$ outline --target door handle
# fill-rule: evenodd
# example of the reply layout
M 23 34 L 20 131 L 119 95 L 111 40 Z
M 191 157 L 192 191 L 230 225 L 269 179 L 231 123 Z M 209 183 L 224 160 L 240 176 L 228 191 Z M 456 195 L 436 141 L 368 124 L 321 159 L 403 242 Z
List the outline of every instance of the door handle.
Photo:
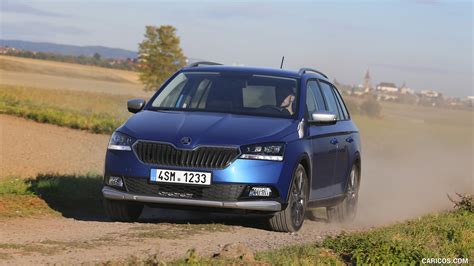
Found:
M 345 142 L 351 143 L 355 140 L 350 136 L 345 139 L 347 141 Z
M 335 145 L 339 143 L 340 142 L 336 139 L 338 138 L 332 138 L 330 141 L 331 144 Z

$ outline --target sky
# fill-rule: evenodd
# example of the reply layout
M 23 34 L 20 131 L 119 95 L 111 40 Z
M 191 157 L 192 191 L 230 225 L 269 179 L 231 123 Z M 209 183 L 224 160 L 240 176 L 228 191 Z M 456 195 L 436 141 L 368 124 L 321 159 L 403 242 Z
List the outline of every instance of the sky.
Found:
M 0 0 L 0 38 L 9 39 L 79 45 L 98 45 L 136 50 L 143 36 L 146 25 L 172 25 L 177 28 L 183 50 L 187 57 L 217 61 L 226 64 L 240 64 L 252 66 L 279 67 L 282 55 L 286 57 L 284 68 L 295 69 L 302 67 L 315 68 L 344 84 L 362 84 L 365 73 L 369 68 L 373 86 L 381 82 L 392 82 L 399 86 L 403 84 L 418 91 L 428 89 L 440 91 L 449 96 L 461 96 L 474 95 L 473 80 L 473 23 L 474 3 L 469 0 L 455 0 L 343 1 L 339 0 L 333 1 L 211 1 L 207 0 L 191 1 L 143 1 L 81 0 L 46 1 Z

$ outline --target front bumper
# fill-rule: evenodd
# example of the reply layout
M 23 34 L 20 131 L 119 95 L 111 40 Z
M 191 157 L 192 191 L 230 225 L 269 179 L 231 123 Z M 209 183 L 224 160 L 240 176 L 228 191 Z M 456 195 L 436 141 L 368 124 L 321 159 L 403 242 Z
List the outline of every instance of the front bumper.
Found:
M 115 200 L 121 200 L 141 202 L 146 203 L 180 205 L 187 206 L 208 207 L 212 208 L 235 209 L 258 211 L 269 211 L 273 212 L 280 211 L 282 207 L 280 202 L 274 201 L 257 200 L 253 201 L 216 201 L 202 200 L 188 199 L 172 198 L 152 196 L 137 195 L 125 192 L 109 187 L 105 186 L 102 190 L 104 198 Z

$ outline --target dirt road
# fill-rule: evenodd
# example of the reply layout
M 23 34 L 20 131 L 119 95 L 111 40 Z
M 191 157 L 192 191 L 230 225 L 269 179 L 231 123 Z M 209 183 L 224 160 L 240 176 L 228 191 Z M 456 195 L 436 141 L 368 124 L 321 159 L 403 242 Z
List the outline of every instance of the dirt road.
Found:
M 0 178 L 8 176 L 29 177 L 33 177 L 40 173 L 44 173 L 53 172 L 61 174 L 65 174 L 76 173 L 81 174 L 90 171 L 101 173 L 103 170 L 103 162 L 105 155 L 105 149 L 107 145 L 108 136 L 104 135 L 92 134 L 76 130 L 28 121 L 20 118 L 6 115 L 0 115 L 0 135 L 1 139 L 0 154 Z
M 31 264 L 64 263 L 64 264 L 118 260 L 131 256 L 143 257 L 149 254 L 159 254 L 160 258 L 168 260 L 185 256 L 188 249 L 195 249 L 201 255 L 210 256 L 220 251 L 224 245 L 231 243 L 242 243 L 254 250 L 274 249 L 285 245 L 318 241 L 325 235 L 340 232 L 341 228 L 330 225 L 324 222 L 307 220 L 302 230 L 296 234 L 276 233 L 261 229 L 262 223 L 256 218 L 247 218 L 244 222 L 237 216 L 210 215 L 187 212 L 177 212 L 169 213 L 165 216 L 158 210 L 148 210 L 140 222 L 130 224 L 99 221 L 85 221 L 63 218 L 17 219 L 9 220 L 0 224 L 1 237 L 0 244 L 1 253 L 7 254 L 4 263 Z
M 220 250 L 224 244 L 241 242 L 255 250 L 264 250 L 294 243 L 313 242 L 328 234 L 336 233 L 342 230 L 356 230 L 397 221 L 434 211 L 451 208 L 445 193 L 462 192 L 472 192 L 472 151 L 469 146 L 465 149 L 450 149 L 426 135 L 416 140 L 417 147 L 396 142 L 387 149 L 386 142 L 391 136 L 384 135 L 377 138 L 364 139 L 363 179 L 361 191 L 359 215 L 356 224 L 344 228 L 328 224 L 323 215 L 315 220 L 306 220 L 303 229 L 297 234 L 276 233 L 265 230 L 258 217 L 242 218 L 238 216 L 154 210 L 147 209 L 139 223 L 128 224 L 107 222 L 103 217 L 80 217 L 66 218 L 59 216 L 37 218 L 0 220 L 0 264 L 75 263 L 100 261 L 123 258 L 131 255 L 142 256 L 148 253 L 158 253 L 161 258 L 170 259 L 184 256 L 189 248 L 195 248 L 200 255 L 210 255 Z M 28 121 L 7 116 L 0 116 L 1 126 L 1 164 L 2 176 L 10 175 L 34 176 L 40 172 L 51 171 L 60 172 L 101 171 L 104 152 L 108 137 Z

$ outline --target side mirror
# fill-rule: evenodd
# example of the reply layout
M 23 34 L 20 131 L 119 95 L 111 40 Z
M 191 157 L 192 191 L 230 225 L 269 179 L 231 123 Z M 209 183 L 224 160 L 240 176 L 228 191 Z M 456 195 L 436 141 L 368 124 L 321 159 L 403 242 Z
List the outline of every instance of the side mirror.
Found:
M 334 113 L 326 111 L 319 111 L 314 113 L 313 113 L 309 122 L 312 123 L 324 125 L 328 125 L 335 124 L 337 121 L 337 117 Z
M 142 110 L 145 105 L 146 101 L 142 99 L 130 99 L 129 101 L 128 99 L 127 105 L 128 111 L 132 113 L 136 113 Z

